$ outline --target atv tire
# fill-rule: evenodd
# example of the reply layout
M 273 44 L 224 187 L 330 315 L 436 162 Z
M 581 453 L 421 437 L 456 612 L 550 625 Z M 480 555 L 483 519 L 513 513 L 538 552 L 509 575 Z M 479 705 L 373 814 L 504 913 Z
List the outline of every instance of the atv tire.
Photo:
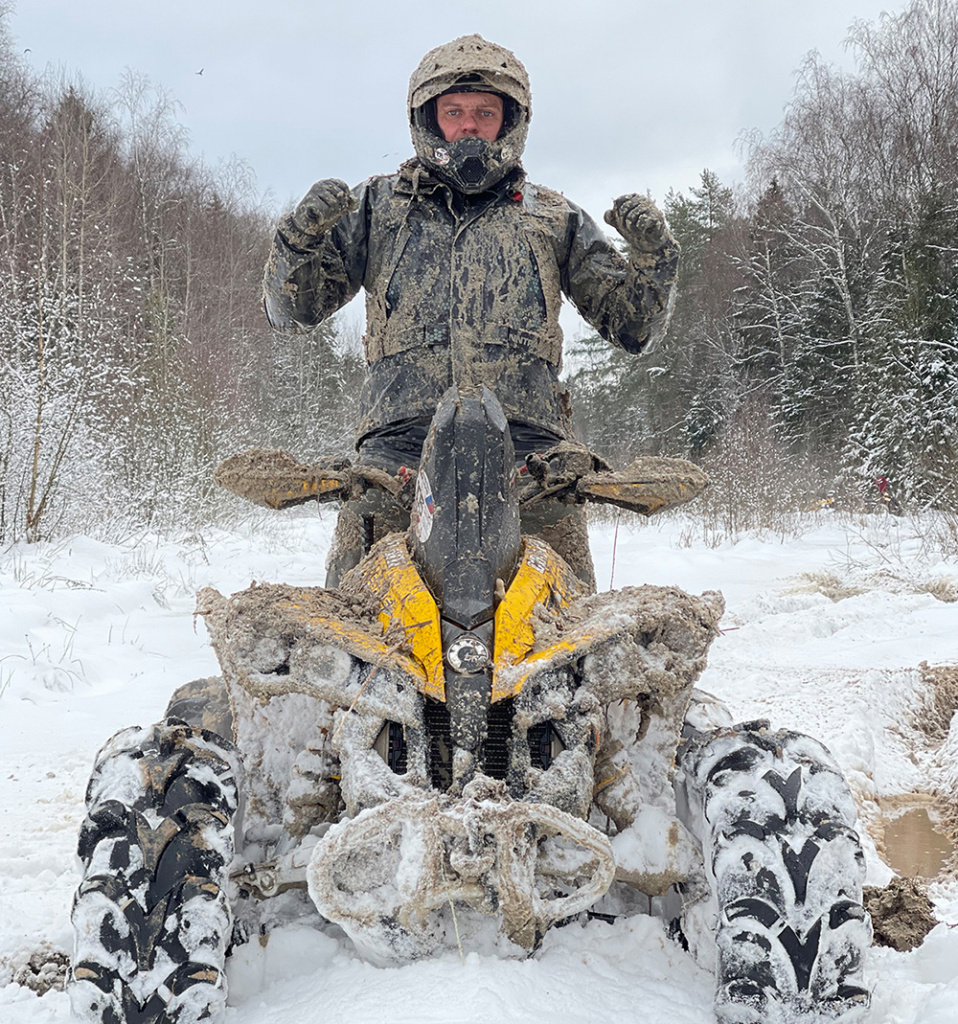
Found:
M 852 1022 L 866 1011 L 870 998 L 861 978 L 863 953 L 871 941 L 871 923 L 862 905 L 864 861 L 855 825 L 855 806 L 843 777 L 823 745 L 806 736 L 788 731 L 769 733 L 763 721 L 697 735 L 686 744 L 681 760 L 693 831 L 700 836 L 711 894 L 717 972 L 716 1013 L 719 1024 L 801 1024 L 824 1021 Z
M 222 737 L 233 738 L 233 717 L 225 682 L 221 676 L 213 676 L 194 680 L 179 687 L 171 697 L 164 714 L 164 719 L 176 719 L 196 728 L 208 730 Z
M 147 729 L 136 727 L 118 732 L 99 752 L 87 792 L 87 814 L 77 843 L 84 874 L 74 900 L 72 919 L 77 938 L 70 985 L 72 1007 L 78 1019 L 95 1024 L 193 1024 L 214 1019 L 225 1006 L 226 980 L 223 968 L 231 929 L 231 913 L 226 889 L 233 848 L 233 817 L 237 804 L 237 765 L 233 746 L 215 734 L 172 718 Z

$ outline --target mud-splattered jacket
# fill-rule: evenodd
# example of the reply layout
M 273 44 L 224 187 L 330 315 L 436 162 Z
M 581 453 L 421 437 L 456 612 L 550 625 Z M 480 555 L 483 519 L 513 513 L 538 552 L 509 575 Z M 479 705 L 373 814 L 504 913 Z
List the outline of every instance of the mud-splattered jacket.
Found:
M 267 265 L 264 285 L 266 314 L 274 328 L 297 329 L 317 326 L 365 287 L 367 376 L 362 390 L 359 438 L 391 424 L 431 417 L 441 394 L 454 383 L 485 383 L 493 387 L 509 419 L 571 437 L 571 413 L 567 391 L 559 382 L 563 336 L 557 319 L 563 293 L 603 338 L 634 354 L 652 347 L 665 332 L 678 258 L 678 248 L 669 243 L 659 252 L 625 260 L 586 213 L 554 191 L 529 183 L 519 171 L 492 192 L 469 198 L 452 191 L 412 159 L 394 175 L 372 177 L 354 190 L 359 206 L 322 237 L 303 236 L 287 217 L 280 223 Z

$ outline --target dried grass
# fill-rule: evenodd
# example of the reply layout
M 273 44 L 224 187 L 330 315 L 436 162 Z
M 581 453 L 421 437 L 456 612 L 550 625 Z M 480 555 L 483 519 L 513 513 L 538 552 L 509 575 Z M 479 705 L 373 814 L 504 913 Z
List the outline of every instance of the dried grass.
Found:
M 958 599 L 958 585 L 952 577 L 946 576 L 941 576 L 922 581 L 916 584 L 915 589 L 917 593 L 926 593 L 944 603 L 955 603 Z
M 867 592 L 865 588 L 848 584 L 835 574 L 824 571 L 802 573 L 798 578 L 804 582 L 790 589 L 789 593 L 819 593 L 836 603 L 847 598 L 857 596 Z

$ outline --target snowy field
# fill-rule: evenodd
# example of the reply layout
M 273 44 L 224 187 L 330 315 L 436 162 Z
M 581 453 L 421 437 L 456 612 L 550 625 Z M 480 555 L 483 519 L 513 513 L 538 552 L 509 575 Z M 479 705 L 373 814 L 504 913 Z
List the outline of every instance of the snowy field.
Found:
M 193 593 L 207 584 L 229 594 L 255 580 L 320 583 L 332 514 L 260 518 L 244 528 L 162 540 L 146 534 L 119 546 L 84 538 L 4 551 L 0 560 L 0 1024 L 42 1024 L 70 1019 L 68 997 L 55 990 L 40 997 L 10 981 L 18 964 L 44 943 L 63 952 L 71 949 L 70 904 L 77 879 L 74 850 L 87 778 L 96 750 L 116 729 L 157 720 L 177 684 L 218 671 L 201 622 L 193 620 Z M 726 699 L 738 721 L 762 716 L 821 738 L 841 763 L 859 802 L 870 884 L 884 884 L 892 874 L 874 847 L 887 816 L 935 791 L 958 792 L 958 717 L 935 738 L 927 730 L 931 701 L 918 664 L 958 663 L 958 561 L 942 561 L 929 524 L 883 516 L 849 520 L 822 513 L 798 539 L 746 536 L 733 543 L 709 544 L 696 520 L 676 516 L 617 531 L 614 585 L 650 583 L 724 591 L 728 607 L 701 686 Z M 247 946 L 232 964 L 229 1024 L 478 1024 L 548 1020 L 553 1024 L 658 1021 L 668 1024 L 709 1024 L 713 979 L 669 940 L 657 919 L 635 917 L 553 930 L 534 959 L 504 962 L 470 950 L 401 968 L 380 969 L 361 962 L 346 940 L 301 926 L 274 932 L 267 947 Z M 874 948 L 866 962 L 874 1024 L 954 1024 L 958 1019 L 958 883 L 939 880 L 930 887 L 940 922 L 921 947 L 907 954 Z M 601 590 L 612 576 L 614 530 L 599 526 L 592 538 Z

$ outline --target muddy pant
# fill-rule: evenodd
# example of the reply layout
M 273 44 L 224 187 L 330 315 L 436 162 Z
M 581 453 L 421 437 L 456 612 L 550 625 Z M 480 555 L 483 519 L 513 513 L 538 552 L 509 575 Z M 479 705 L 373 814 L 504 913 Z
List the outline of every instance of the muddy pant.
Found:
M 390 532 L 405 532 L 409 525 L 409 514 L 382 492 L 370 490 L 362 499 L 345 503 L 340 511 L 333 542 L 327 562 L 326 587 L 337 587 L 346 572 L 356 565 L 372 544 Z M 589 545 L 585 511 L 583 507 L 543 501 L 521 511 L 521 533 L 538 537 L 550 545 L 570 566 L 579 578 L 594 592 L 595 588 L 594 570 Z

